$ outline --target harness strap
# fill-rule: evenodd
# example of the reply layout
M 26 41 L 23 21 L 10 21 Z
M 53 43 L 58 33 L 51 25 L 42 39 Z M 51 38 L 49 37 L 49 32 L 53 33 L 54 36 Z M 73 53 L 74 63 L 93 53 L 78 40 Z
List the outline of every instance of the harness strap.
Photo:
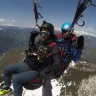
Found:
M 53 43 L 49 44 L 50 49 L 51 48 L 56 45 L 56 42 L 51 42 Z

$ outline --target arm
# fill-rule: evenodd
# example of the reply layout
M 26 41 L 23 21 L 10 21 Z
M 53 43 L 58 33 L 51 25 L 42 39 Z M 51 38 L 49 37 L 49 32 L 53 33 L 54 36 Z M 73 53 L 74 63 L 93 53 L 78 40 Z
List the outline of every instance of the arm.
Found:
M 29 44 L 28 42 L 29 50 L 30 50 L 34 48 L 35 44 L 35 39 L 37 35 L 38 37 L 39 32 L 37 31 L 33 31 L 30 33 Z
M 82 50 L 78 49 L 74 52 L 74 54 L 72 59 L 75 63 L 76 62 L 80 59 L 82 54 Z
M 52 51 L 53 63 L 53 65 L 52 65 L 55 69 L 56 73 L 58 73 L 62 68 L 62 59 L 60 55 L 60 51 L 59 46 L 54 46 L 53 50 Z
M 84 36 L 80 35 L 81 36 L 78 36 L 76 44 L 72 44 L 76 46 L 72 47 L 73 48 L 75 49 L 73 56 L 73 61 L 76 62 L 81 58 L 83 46 L 84 46 Z

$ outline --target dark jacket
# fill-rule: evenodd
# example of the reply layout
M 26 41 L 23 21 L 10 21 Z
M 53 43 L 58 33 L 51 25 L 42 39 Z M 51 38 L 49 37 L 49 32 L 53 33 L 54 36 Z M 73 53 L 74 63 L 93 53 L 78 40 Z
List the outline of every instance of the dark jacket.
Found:
M 39 55 L 35 58 L 31 56 L 27 56 L 26 62 L 28 65 L 32 70 L 36 70 L 41 71 L 48 66 L 51 66 L 55 68 L 56 73 L 57 73 L 61 70 L 62 66 L 62 59 L 60 55 L 60 53 L 59 46 L 57 45 L 55 45 L 50 48 L 49 45 L 52 44 L 53 41 L 54 43 L 55 39 L 51 40 L 53 39 L 51 39 L 46 42 L 47 43 L 40 41 L 42 40 L 38 40 L 35 44 L 35 48 L 33 52 L 34 52 Z

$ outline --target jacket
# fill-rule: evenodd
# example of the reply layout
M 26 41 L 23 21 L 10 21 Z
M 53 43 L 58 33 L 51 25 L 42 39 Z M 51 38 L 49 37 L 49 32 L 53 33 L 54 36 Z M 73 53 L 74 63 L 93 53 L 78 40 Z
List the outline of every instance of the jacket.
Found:
M 28 65 L 32 70 L 36 70 L 41 71 L 48 66 L 50 66 L 50 65 L 55 68 L 56 73 L 57 73 L 61 70 L 62 66 L 62 63 L 63 61 L 60 55 L 59 45 L 51 46 L 51 48 L 48 46 L 53 43 L 56 39 L 54 40 L 51 39 L 46 42 L 42 42 L 41 40 L 38 40 L 35 44 L 35 49 L 31 51 L 34 52 L 39 55 L 38 56 L 38 57 L 35 58 L 35 60 L 33 60 L 33 57 L 29 56 L 25 57 L 27 58 L 26 61 L 26 62 Z M 35 69 L 34 67 L 35 65 Z
M 72 59 L 75 63 L 76 62 L 81 58 L 82 53 L 82 49 L 77 49 L 77 45 L 76 38 L 77 40 L 76 35 L 72 34 L 72 36 L 71 40 L 68 41 L 67 39 L 68 42 L 66 42 L 63 38 L 61 34 L 57 34 L 57 39 L 58 37 L 57 42 L 61 47 L 62 49 L 62 58 L 66 66 L 68 67 Z

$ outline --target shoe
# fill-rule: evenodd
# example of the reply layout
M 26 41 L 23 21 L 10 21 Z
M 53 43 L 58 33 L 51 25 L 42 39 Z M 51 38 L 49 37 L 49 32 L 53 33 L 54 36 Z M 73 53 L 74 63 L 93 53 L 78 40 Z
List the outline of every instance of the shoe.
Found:
M 0 90 L 0 95 L 3 95 L 12 91 L 12 89 L 10 88 L 4 88 Z

